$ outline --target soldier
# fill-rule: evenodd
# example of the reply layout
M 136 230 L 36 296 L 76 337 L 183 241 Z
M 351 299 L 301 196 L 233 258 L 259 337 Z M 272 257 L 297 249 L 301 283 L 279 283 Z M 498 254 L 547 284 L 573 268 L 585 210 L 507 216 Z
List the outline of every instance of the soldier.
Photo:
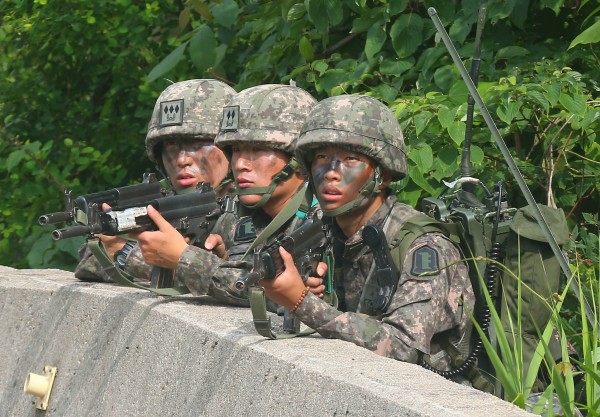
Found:
M 390 182 L 406 177 L 407 163 L 401 128 L 393 113 L 380 102 L 370 97 L 358 95 L 343 95 L 323 100 L 313 108 L 301 132 L 296 151 L 299 163 L 309 175 L 323 214 L 333 217 L 330 230 L 334 260 L 333 284 L 339 300 L 337 308 L 325 302 L 307 291 L 289 254 L 281 247 L 280 252 L 285 261 L 286 271 L 273 281 L 259 280 L 269 298 L 286 307 L 305 323 L 324 337 L 342 339 L 366 348 L 380 355 L 412 363 L 426 362 L 441 370 L 448 370 L 451 357 L 442 341 L 448 340 L 454 344 L 466 340 L 468 347 L 471 324 L 468 310 L 473 311 L 474 297 L 466 265 L 459 261 L 462 257 L 457 247 L 443 233 L 427 233 L 417 238 L 410 246 L 399 270 L 397 287 L 384 307 L 377 312 L 379 284 L 372 251 L 362 240 L 362 231 L 365 225 L 380 225 L 392 246 L 399 244 L 396 240 L 400 226 L 420 213 L 407 205 L 400 203 L 388 187 Z
M 188 245 L 172 226 L 152 207 L 148 207 L 148 214 L 159 227 L 159 231 L 148 231 L 133 235 L 138 239 L 145 260 L 148 264 L 176 270 L 174 278 L 177 285 L 186 285 L 194 295 L 211 294 L 220 301 L 243 306 L 248 306 L 247 294 L 235 289 L 234 282 L 252 269 L 252 256 L 243 257 L 257 236 L 268 224 L 275 229 L 266 236 L 259 234 L 258 243 L 266 241 L 272 236 L 288 232 L 301 224 L 301 217 L 296 213 L 309 210 L 312 200 L 312 195 L 293 155 L 296 140 L 306 116 L 316 101 L 311 95 L 299 88 L 285 85 L 272 84 L 248 88 L 235 95 L 223 111 L 223 119 L 215 142 L 229 158 L 240 206 L 238 222 L 231 227 L 212 231 L 225 237 L 228 251 L 227 261 L 200 248 Z M 314 280 L 319 283 L 310 289 L 316 293 L 324 290 L 319 278 Z M 295 204 L 294 196 L 301 198 Z M 306 284 L 312 286 L 312 280 Z
M 183 193 L 193 190 L 199 182 L 207 182 L 222 195 L 228 190 L 231 184 L 228 161 L 222 151 L 214 145 L 214 139 L 218 131 L 222 108 L 236 92 L 222 81 L 207 79 L 195 79 L 175 83 L 166 88 L 157 99 L 148 127 L 146 139 L 146 148 L 149 159 L 157 164 L 157 169 L 169 181 L 173 193 Z M 144 280 L 149 279 L 152 267 L 144 262 L 136 243 L 119 237 L 101 236 L 101 241 L 110 258 L 115 259 L 120 267 L 135 277 Z M 111 281 L 86 245 L 80 248 L 81 260 L 75 271 L 75 276 L 81 280 L 100 281 Z M 224 246 L 220 237 L 211 235 L 205 243 L 206 247 L 224 256 Z

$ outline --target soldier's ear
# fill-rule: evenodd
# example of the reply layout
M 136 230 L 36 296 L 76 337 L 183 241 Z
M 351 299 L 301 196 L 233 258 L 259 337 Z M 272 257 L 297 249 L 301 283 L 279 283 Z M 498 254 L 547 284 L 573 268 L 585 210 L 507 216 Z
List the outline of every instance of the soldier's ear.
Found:
M 380 173 L 380 177 L 381 179 L 378 186 L 378 189 L 381 190 L 388 188 L 392 180 L 392 175 L 389 171 L 384 171 Z

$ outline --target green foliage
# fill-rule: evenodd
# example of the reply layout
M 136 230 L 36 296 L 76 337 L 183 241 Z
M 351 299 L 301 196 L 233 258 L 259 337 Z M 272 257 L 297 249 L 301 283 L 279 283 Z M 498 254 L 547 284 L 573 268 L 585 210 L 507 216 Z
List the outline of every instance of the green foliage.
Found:
M 460 175 L 461 155 L 466 133 L 467 91 L 426 10 L 434 7 L 468 66 L 474 53 L 479 0 L 270 0 L 264 1 L 204 0 L 173 0 L 92 2 L 81 0 L 3 0 L 0 4 L 0 180 L 4 197 L 0 203 L 0 263 L 17 267 L 55 267 L 72 270 L 77 260 L 76 249 L 81 241 L 73 239 L 58 244 L 50 239 L 50 229 L 37 226 L 38 215 L 63 209 L 63 190 L 72 188 L 77 195 L 138 182 L 144 170 L 153 169 L 145 154 L 143 139 L 155 99 L 169 82 L 192 78 L 219 78 L 240 89 L 260 84 L 295 82 L 319 99 L 347 92 L 372 95 L 392 107 L 402 125 L 408 150 L 409 176 L 393 186 L 401 199 L 416 207 L 424 196 L 438 196 L 446 191 L 443 181 L 452 181 Z M 598 85 L 600 70 L 597 49 L 599 8 L 596 1 L 546 0 L 487 0 L 486 25 L 482 36 L 479 90 L 537 201 L 563 207 L 571 223 L 573 240 L 568 252 L 584 293 L 598 304 L 598 223 L 600 160 Z M 503 180 L 509 192 L 509 203 L 517 207 L 526 204 L 477 109 L 471 139 L 471 173 L 487 184 Z M 566 335 L 579 349 L 597 349 L 597 338 L 586 340 L 584 312 L 569 293 L 559 316 Z M 597 371 L 597 364 L 587 356 L 580 366 Z M 562 390 L 559 380 L 552 387 Z
M 155 98 L 167 83 L 149 85 L 145 81 L 149 66 L 155 65 L 170 49 L 168 42 L 170 30 L 163 27 L 176 18 L 169 15 L 175 1 L 166 1 L 142 3 L 124 0 L 103 3 L 74 0 L 57 2 L 44 1 L 7 0 L 0 2 L 0 124 L 0 183 L 4 196 L 0 204 L 0 263 L 18 267 L 59 267 L 72 270 L 76 262 L 76 241 L 57 244 L 51 241 L 49 228 L 41 230 L 36 221 L 40 214 L 63 209 L 63 189 L 72 188 L 75 195 L 102 190 L 140 179 L 143 171 L 152 169 L 145 155 L 144 142 L 145 130 Z
M 597 278 L 593 280 L 585 279 L 578 268 L 573 267 L 574 273 L 569 279 L 562 294 L 555 294 L 552 300 L 544 300 L 552 314 L 550 322 L 544 329 L 538 329 L 540 340 L 527 372 L 524 372 L 523 340 L 521 338 L 521 314 L 508 318 L 514 340 L 511 344 L 506 333 L 502 331 L 494 332 L 497 348 L 495 348 L 488 334 L 484 333 L 479 325 L 475 322 L 475 327 L 482 340 L 496 377 L 504 390 L 504 398 L 509 401 L 536 414 L 544 413 L 544 406 L 548 401 L 551 405 L 556 398 L 566 416 L 573 416 L 575 406 L 589 417 L 597 416 L 600 403 L 600 347 L 598 313 L 600 309 L 600 295 Z M 595 317 L 587 317 L 583 299 L 577 303 L 578 310 L 574 322 L 566 318 L 563 312 L 571 280 L 576 280 L 581 292 L 587 294 Z M 531 402 L 532 389 L 541 370 L 549 377 L 549 384 L 537 402 Z M 487 292 L 483 292 L 490 308 L 492 328 L 502 329 L 502 323 L 494 302 Z M 561 358 L 556 361 L 550 350 L 550 338 L 557 338 L 561 351 Z M 521 293 L 521 281 L 519 277 L 513 276 L 519 283 L 517 303 L 520 312 L 523 300 Z M 597 271 L 600 264 L 596 264 L 592 271 Z M 599 248 L 595 246 L 596 256 Z M 586 292 L 584 286 L 590 286 Z
M 261 83 L 295 81 L 319 98 L 344 93 L 362 93 L 372 95 L 390 105 L 402 122 L 409 151 L 410 170 L 408 179 L 396 185 L 400 198 L 415 206 L 423 196 L 441 194 L 445 188 L 441 181 L 458 175 L 462 144 L 464 140 L 467 91 L 443 44 L 436 39 L 436 31 L 427 14 L 427 7 L 434 6 L 463 56 L 469 57 L 474 50 L 473 35 L 478 15 L 478 0 L 464 0 L 457 5 L 444 1 L 357 2 L 353 0 L 308 1 L 294 1 L 249 3 L 233 5 L 233 1 L 211 2 L 199 10 L 197 2 L 188 2 L 183 12 L 187 17 L 177 48 L 153 69 L 150 79 L 164 75 L 188 62 L 204 75 L 231 80 L 239 89 Z M 579 48 L 567 48 L 593 10 L 589 4 L 574 10 L 562 0 L 521 2 L 520 1 L 488 1 L 488 25 L 484 35 L 480 90 L 538 201 L 564 207 L 570 215 L 592 210 L 600 204 L 597 197 L 599 146 L 595 133 L 598 128 L 597 78 L 599 74 L 597 59 Z M 507 181 L 513 205 L 525 204 L 513 179 L 505 173 L 505 163 L 480 116 L 476 114 L 471 158 L 474 173 L 488 183 L 501 179 Z M 569 40 L 547 31 L 548 24 L 561 22 Z M 238 18 L 224 20 L 221 8 L 229 9 Z M 196 48 L 189 39 L 203 37 Z M 202 62 L 193 57 L 202 54 Z
M 53 263 L 74 266 L 74 257 L 52 242 L 33 244 L 43 239 L 35 220 L 40 213 L 61 209 L 63 189 L 74 188 L 76 194 L 111 188 L 139 180 L 143 171 L 153 168 L 145 157 L 143 139 L 155 97 L 172 80 L 207 77 L 228 80 L 237 90 L 263 83 L 295 82 L 318 98 L 344 93 L 370 94 L 391 106 L 404 128 L 410 167 L 408 178 L 394 185 L 401 199 L 417 207 L 422 197 L 446 192 L 442 180 L 454 180 L 460 173 L 460 159 L 466 131 L 467 92 L 426 11 L 434 6 L 467 65 L 473 53 L 479 0 L 395 0 L 286 0 L 280 1 L 188 0 L 182 3 L 171 0 L 158 0 L 141 3 L 125 0 L 92 3 L 81 0 L 63 2 L 7 0 L 0 3 L 0 116 L 3 120 L 0 180 L 7 199 L 0 203 L 1 263 L 23 267 Z M 554 202 L 565 210 L 572 224 L 580 223 L 583 213 L 595 212 L 600 205 L 597 186 L 600 162 L 598 90 L 600 71 L 594 38 L 583 33 L 596 26 L 597 2 L 583 0 L 576 9 L 568 0 L 488 0 L 486 26 L 483 32 L 479 89 L 538 202 Z M 507 183 L 511 205 L 519 206 L 525 203 L 477 110 L 472 135 L 471 159 L 473 174 L 488 184 L 501 179 Z

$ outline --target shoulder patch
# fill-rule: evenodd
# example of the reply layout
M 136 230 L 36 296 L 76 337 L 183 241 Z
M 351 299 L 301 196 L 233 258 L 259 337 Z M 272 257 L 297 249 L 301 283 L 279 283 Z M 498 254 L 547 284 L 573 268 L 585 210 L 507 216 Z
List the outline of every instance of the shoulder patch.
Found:
M 256 233 L 254 225 L 251 217 L 243 217 L 237 224 L 234 236 L 234 241 L 244 241 L 251 240 L 256 238 Z
M 428 246 L 424 246 L 417 249 L 413 254 L 413 259 L 411 273 L 413 275 L 419 275 L 423 273 L 430 272 L 435 272 L 439 270 L 439 259 L 437 251 Z

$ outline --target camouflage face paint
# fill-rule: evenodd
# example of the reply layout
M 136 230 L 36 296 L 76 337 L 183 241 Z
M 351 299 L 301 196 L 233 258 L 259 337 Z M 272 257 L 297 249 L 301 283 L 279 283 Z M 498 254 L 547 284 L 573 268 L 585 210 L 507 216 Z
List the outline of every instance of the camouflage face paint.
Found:
M 175 188 L 180 190 L 184 188 L 194 187 L 200 182 L 208 182 L 213 188 L 217 187 L 227 174 L 228 168 L 228 163 L 226 158 L 222 151 L 210 142 L 202 141 L 182 141 L 180 142 L 168 142 L 164 144 L 162 155 L 163 163 L 168 176 Z
M 313 153 L 311 172 L 316 196 L 322 206 L 328 210 L 332 210 L 357 198 L 363 188 L 371 178 L 374 170 L 373 162 L 364 155 L 337 147 L 326 147 L 316 149 Z
M 365 156 L 357 153 L 337 149 L 332 152 L 331 150 L 318 149 L 313 153 L 312 174 L 314 179 L 317 184 L 323 183 L 326 173 L 330 171 L 335 171 L 339 173 L 339 184 L 346 187 L 354 181 L 366 170 L 369 165 Z

